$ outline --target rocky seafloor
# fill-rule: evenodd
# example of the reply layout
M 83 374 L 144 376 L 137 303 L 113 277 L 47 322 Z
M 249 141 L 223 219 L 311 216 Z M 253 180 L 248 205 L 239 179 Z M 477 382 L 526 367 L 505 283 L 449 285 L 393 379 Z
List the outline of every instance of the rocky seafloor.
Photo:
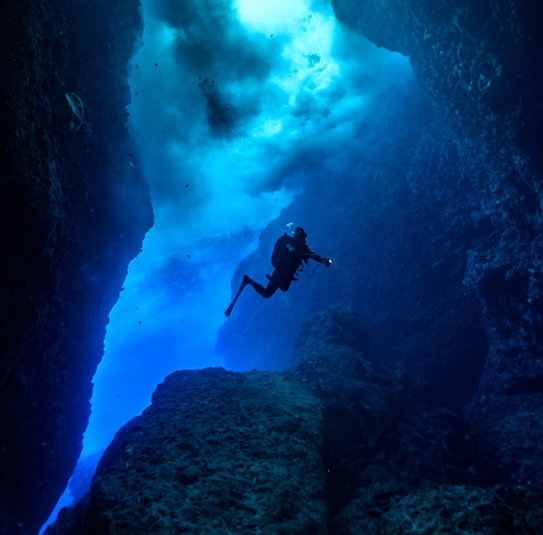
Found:
M 351 307 L 332 307 L 304 323 L 287 372 L 230 372 L 220 368 L 174 372 L 154 392 L 151 406 L 125 426 L 103 457 L 89 493 L 73 507 L 60 510 L 58 521 L 46 530 L 46 535 L 165 534 L 191 533 L 212 534 L 327 534 L 340 535 L 369 534 L 534 534 L 543 533 L 543 488 L 534 485 L 509 483 L 498 461 L 471 432 L 468 424 L 450 411 L 432 406 L 427 385 L 409 378 L 403 369 L 377 363 L 370 353 L 364 326 L 358 321 Z

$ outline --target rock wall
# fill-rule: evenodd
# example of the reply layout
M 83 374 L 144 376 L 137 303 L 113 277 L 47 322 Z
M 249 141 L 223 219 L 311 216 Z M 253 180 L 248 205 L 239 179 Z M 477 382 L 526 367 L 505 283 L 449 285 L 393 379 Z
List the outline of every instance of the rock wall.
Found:
M 475 7 L 459 1 L 430 3 L 414 1 L 354 2 L 333 0 L 334 9 L 339 19 L 380 45 L 408 55 L 417 78 L 441 113 L 455 129 L 457 142 L 480 205 L 473 216 L 479 228 L 473 245 L 462 253 L 468 260 L 464 283 L 475 290 L 480 301 L 489 342 L 489 351 L 478 392 L 470 407 L 469 416 L 479 432 L 510 468 L 512 478 L 526 480 L 543 477 L 540 451 L 536 445 L 542 439 L 543 391 L 543 341 L 540 326 L 543 322 L 543 292 L 542 183 L 543 102 L 541 98 L 543 75 L 537 65 L 543 48 L 538 29 L 543 21 L 543 12 L 531 1 L 488 0 Z M 516 462 L 522 450 L 529 450 L 534 457 L 528 468 Z
M 329 487 L 330 533 L 334 535 L 397 533 L 465 533 L 471 530 L 492 533 L 535 533 L 543 527 L 543 511 L 538 503 L 542 493 L 541 487 L 503 485 L 509 479 L 498 459 L 489 455 L 477 436 L 472 435 L 468 424 L 449 411 L 431 408 L 427 385 L 412 379 L 399 367 L 384 366 L 372 359 L 363 327 L 351 307 L 332 307 L 305 322 L 296 341 L 295 350 L 288 369 L 314 392 L 323 404 L 327 432 L 326 459 Z
M 543 77 L 537 65 L 542 44 L 538 34 L 543 16 L 538 6 L 529 0 L 485 0 L 474 5 L 458 0 L 439 0 L 435 2 L 423 0 L 331 0 L 337 18 L 349 27 L 361 33 L 376 44 L 409 57 L 417 78 L 441 112 L 459 128 L 468 127 L 487 141 L 516 147 L 519 158 L 523 152 L 540 171 L 542 162 L 539 147 L 543 133 L 541 129 L 543 106 L 539 95 Z M 491 189 L 492 177 L 487 177 L 486 184 Z
M 537 63 L 543 49 L 539 33 L 543 13 L 534 2 L 489 0 L 474 6 L 461 1 L 363 0 L 333 0 L 337 19 L 381 46 L 409 56 L 415 75 L 434 111 L 433 118 L 413 89 L 394 106 L 388 122 L 375 132 L 357 166 L 334 183 L 307 182 L 303 194 L 262 233 L 260 249 L 240 265 L 232 284 L 236 290 L 243 273 L 254 275 L 268 271 L 270 246 L 282 232 L 285 224 L 293 219 L 309 231 L 309 247 L 335 260 L 328 273 L 322 269 L 312 287 L 295 288 L 267 303 L 250 294 L 221 331 L 217 347 L 231 366 L 284 366 L 274 350 L 293 339 L 293 333 L 309 313 L 335 303 L 353 304 L 366 322 L 375 355 L 388 362 L 402 362 L 411 372 L 431 382 L 437 393 L 435 401 L 457 411 L 469 403 L 466 413 L 476 432 L 508 469 L 512 480 L 543 481 L 543 461 L 537 445 L 543 438 L 543 384 L 541 328 L 543 321 L 542 165 L 543 107 L 541 96 L 542 75 Z M 529 450 L 532 461 L 525 466 L 517 461 Z
M 0 162 L 0 203 L 2 263 L 0 269 L 0 534 L 37 533 L 64 489 L 81 451 L 83 434 L 90 414 L 91 381 L 103 353 L 103 343 L 109 312 L 117 299 L 130 261 L 140 252 L 143 237 L 154 221 L 147 187 L 137 168 L 137 161 L 126 154 L 134 152 L 126 127 L 126 106 L 130 100 L 127 65 L 142 26 L 137 0 L 99 1 L 89 3 L 26 0 L 3 2 L 0 8 Z M 77 93 L 85 105 L 84 119 L 88 124 L 79 128 L 64 93 Z

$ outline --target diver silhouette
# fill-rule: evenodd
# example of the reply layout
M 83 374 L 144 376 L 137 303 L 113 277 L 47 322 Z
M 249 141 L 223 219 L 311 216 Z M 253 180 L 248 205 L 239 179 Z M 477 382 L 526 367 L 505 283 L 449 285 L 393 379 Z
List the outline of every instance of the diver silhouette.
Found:
M 265 298 L 269 298 L 280 288 L 284 293 L 289 289 L 291 282 L 298 280 L 295 276 L 296 272 L 304 262 L 306 265 L 311 257 L 318 262 L 324 263 L 327 267 L 331 264 L 331 260 L 322 257 L 310 250 L 305 241 L 307 234 L 302 227 L 297 227 L 292 236 L 285 234 L 276 241 L 272 256 L 272 264 L 275 268 L 271 276 L 267 273 L 266 277 L 270 280 L 265 288 L 245 274 L 238 291 L 231 304 L 225 312 L 225 316 L 229 316 L 237 300 L 244 288 L 248 285 L 252 286 L 259 294 Z

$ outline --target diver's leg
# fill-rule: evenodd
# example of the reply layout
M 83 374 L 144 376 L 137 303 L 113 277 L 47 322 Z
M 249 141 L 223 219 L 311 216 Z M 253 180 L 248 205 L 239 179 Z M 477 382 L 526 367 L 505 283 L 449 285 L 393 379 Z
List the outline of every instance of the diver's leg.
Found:
M 278 281 L 272 277 L 272 278 L 265 289 L 261 284 L 256 282 L 249 278 L 248 279 L 247 284 L 251 285 L 259 294 L 265 298 L 271 297 L 279 287 Z
M 229 316 L 237 300 L 244 288 L 248 283 L 249 280 L 252 280 L 246 275 L 244 275 L 242 282 L 238 291 L 236 295 L 228 308 L 225 312 L 225 316 Z
M 272 279 L 265 288 L 261 285 L 251 280 L 249 283 L 260 295 L 266 299 L 270 297 L 275 293 L 279 286 L 278 282 Z
M 265 298 L 269 298 L 274 294 L 279 287 L 279 279 L 272 277 L 266 288 L 265 288 L 260 284 L 256 282 L 246 275 L 244 275 L 243 279 L 237 294 L 228 308 L 225 312 L 225 316 L 229 316 L 238 298 L 246 285 L 251 285 L 255 290 L 259 294 Z
M 289 288 L 291 284 L 292 280 L 288 279 L 283 279 L 279 285 L 279 288 L 284 292 L 286 292 Z

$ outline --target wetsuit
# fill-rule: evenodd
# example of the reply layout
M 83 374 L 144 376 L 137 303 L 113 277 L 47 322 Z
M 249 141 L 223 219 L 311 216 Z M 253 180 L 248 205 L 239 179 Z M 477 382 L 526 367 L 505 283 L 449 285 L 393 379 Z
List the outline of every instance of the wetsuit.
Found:
M 276 266 L 271 276 L 267 275 L 269 282 L 265 288 L 245 274 L 237 294 L 226 311 L 224 315 L 229 316 L 237 299 L 246 285 L 252 286 L 255 290 L 259 294 L 265 298 L 269 298 L 280 288 L 284 293 L 289 289 L 291 282 L 296 279 L 295 274 L 303 262 L 307 263 L 310 257 L 319 262 L 324 262 L 328 266 L 331 262 L 321 257 L 309 249 L 305 241 L 305 234 L 303 239 L 289 236 L 285 234 L 277 241 L 284 240 L 285 251 L 281 254 L 281 258 L 277 261 L 272 261 Z

